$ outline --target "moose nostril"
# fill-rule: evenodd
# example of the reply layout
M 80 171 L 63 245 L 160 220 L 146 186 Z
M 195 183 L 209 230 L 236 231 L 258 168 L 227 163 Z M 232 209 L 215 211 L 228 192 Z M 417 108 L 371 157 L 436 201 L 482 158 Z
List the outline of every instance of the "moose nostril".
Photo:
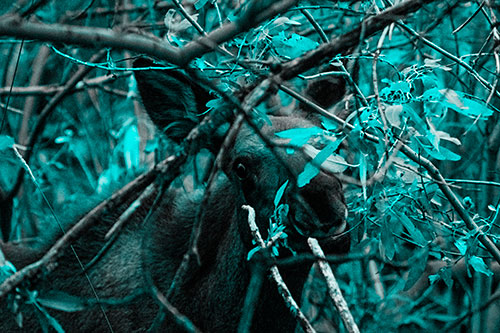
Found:
M 329 225 L 323 225 L 319 228 L 323 233 L 328 234 L 329 234 L 330 230 L 332 227 Z

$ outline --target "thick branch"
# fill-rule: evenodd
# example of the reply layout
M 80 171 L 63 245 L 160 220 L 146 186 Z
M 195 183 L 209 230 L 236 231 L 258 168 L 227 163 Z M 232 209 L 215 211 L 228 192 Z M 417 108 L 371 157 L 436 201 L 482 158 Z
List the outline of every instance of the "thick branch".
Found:
M 96 28 L 58 24 L 48 24 L 29 22 L 24 20 L 17 16 L 5 16 L 0 19 L 0 35 L 20 38 L 33 39 L 50 42 L 72 44 L 96 48 L 111 47 L 117 49 L 127 49 L 133 51 L 144 53 L 163 59 L 175 64 L 180 62 L 178 50 L 157 40 L 137 35 L 114 31 L 110 29 Z
M 359 333 L 359 329 L 353 317 L 343 296 L 339 286 L 331 268 L 325 260 L 325 255 L 318 242 L 315 238 L 308 238 L 308 243 L 314 255 L 315 255 L 322 259 L 318 261 L 319 266 L 322 273 L 326 280 L 329 294 L 342 320 L 347 331 L 351 333 Z
M 56 24 L 46 24 L 30 22 L 24 20 L 18 16 L 7 15 L 0 18 L 0 36 L 10 36 L 20 38 L 35 39 L 43 41 L 62 43 L 85 46 L 95 48 L 111 47 L 115 49 L 128 50 L 146 54 L 165 60 L 175 65 L 184 66 L 194 59 L 212 50 L 222 43 L 231 39 L 238 34 L 247 30 L 263 21 L 271 18 L 285 11 L 295 4 L 298 0 L 282 0 L 273 4 L 263 11 L 256 13 L 251 8 L 242 14 L 238 20 L 227 23 L 207 35 L 189 43 L 181 49 L 173 47 L 158 40 L 135 34 L 128 34 L 108 29 Z

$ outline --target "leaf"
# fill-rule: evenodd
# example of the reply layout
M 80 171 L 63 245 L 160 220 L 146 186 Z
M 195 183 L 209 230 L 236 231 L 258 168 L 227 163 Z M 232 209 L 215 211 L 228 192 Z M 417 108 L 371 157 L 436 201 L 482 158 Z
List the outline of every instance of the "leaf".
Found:
M 297 180 L 297 185 L 299 188 L 304 186 L 308 184 L 312 178 L 313 179 L 317 174 L 318 176 L 320 169 L 314 165 L 310 162 L 308 162 L 305 166 L 303 171 L 298 175 Z
M 493 110 L 489 108 L 484 104 L 478 101 L 477 101 L 467 98 L 466 94 L 460 93 L 460 95 L 464 104 L 467 108 L 467 113 L 464 114 L 473 117 L 479 116 L 482 118 L 488 117 L 492 115 L 493 114 Z
M 272 43 L 277 53 L 281 56 L 289 58 L 296 58 L 300 56 L 304 53 L 311 50 L 316 48 L 320 44 L 306 37 L 293 33 L 288 37 L 286 36 L 284 31 L 282 31 L 277 35 L 272 38 Z
M 415 124 L 415 129 L 420 133 L 418 134 L 424 135 L 428 132 L 428 128 L 427 125 L 418 114 L 414 111 L 412 107 L 405 105 L 404 108 L 404 113 L 407 117 L 409 119 Z
M 431 285 L 441 280 L 441 278 L 439 274 L 432 274 L 431 276 L 430 274 L 428 278 Z
M 6 149 L 12 148 L 14 144 L 15 143 L 13 138 L 9 136 L 5 135 L 0 135 L 0 151 L 2 151 Z
M 449 89 L 443 89 L 433 88 L 424 92 L 421 98 L 425 101 L 433 103 L 442 103 L 447 107 L 455 111 L 468 117 L 475 118 L 479 117 L 484 118 L 491 116 L 493 114 L 493 110 L 482 103 L 472 100 L 465 93 Z
M 47 308 L 53 309 L 66 312 L 75 312 L 84 310 L 88 308 L 88 303 L 85 299 L 60 291 L 49 291 L 48 293 L 44 293 L 43 296 L 39 295 L 36 300 L 39 304 Z
M 260 250 L 262 249 L 260 248 L 262 247 L 258 246 L 249 251 L 247 257 L 247 261 L 250 261 L 254 254 Z
M 384 101 L 390 103 L 398 103 L 402 102 L 407 101 L 410 97 L 411 86 L 409 82 L 405 81 L 399 81 L 393 82 L 389 80 L 383 80 L 383 82 L 389 84 L 389 86 L 383 88 L 380 92 L 380 98 Z
M 400 128 L 401 123 L 401 119 L 400 116 L 403 110 L 403 106 L 401 105 L 386 105 L 385 112 L 385 116 L 390 125 L 394 127 Z
M 438 91 L 444 96 L 444 101 L 447 103 L 449 107 L 458 112 L 460 112 L 463 110 L 467 109 L 467 108 L 461 100 L 457 92 L 451 89 L 442 89 Z
M 270 29 L 281 27 L 284 29 L 286 29 L 290 26 L 300 26 L 301 24 L 300 22 L 293 20 L 290 19 L 284 16 L 281 16 L 272 21 L 270 25 Z
M 130 125 L 125 134 L 123 140 L 123 148 L 124 158 L 126 165 L 127 170 L 134 170 L 139 168 L 140 158 L 140 139 L 136 125 Z
M 342 172 L 348 167 L 341 162 L 346 162 L 341 156 L 335 155 L 337 157 L 337 161 L 334 161 L 331 156 L 338 147 L 343 140 L 336 140 L 328 143 L 322 150 L 317 153 L 313 151 L 314 147 L 308 146 L 308 151 L 305 153 L 309 155 L 316 153 L 316 154 L 311 161 L 307 163 L 303 171 L 299 175 L 297 179 L 297 185 L 299 188 L 304 186 L 308 184 L 320 171 L 321 166 L 327 161 L 334 164 L 338 162 L 337 166 L 336 171 L 332 171 L 333 166 L 329 164 L 329 171 L 334 172 Z
M 367 155 L 365 153 L 361 153 L 359 157 L 359 167 L 360 179 L 362 187 L 363 193 L 363 197 L 366 202 L 367 199 L 366 189 L 367 171 L 367 163 L 366 159 Z
M 275 214 L 276 215 L 279 222 L 282 223 L 288 214 L 289 210 L 289 205 L 287 204 L 282 204 L 277 207 Z M 285 227 L 284 224 L 283 227 Z M 285 235 L 287 234 L 282 234 Z
M 64 333 L 65 331 L 64 330 L 57 320 L 50 315 L 38 302 L 37 297 L 38 293 L 35 291 L 33 292 L 28 292 L 28 298 L 27 303 L 29 304 L 33 304 L 36 308 L 43 316 L 38 318 L 40 318 L 41 319 L 40 324 L 43 326 L 50 325 L 55 331 L 59 333 Z M 48 327 L 44 327 L 44 331 L 48 331 Z
M 10 262 L 8 261 L 4 261 L 2 265 L 0 267 L 0 284 L 4 282 L 7 278 L 16 273 L 16 269 L 14 265 Z
M 392 233 L 392 229 L 389 224 L 390 224 L 390 216 L 386 216 L 388 217 L 382 222 L 382 225 L 380 235 L 379 250 L 382 257 L 391 260 L 394 258 L 395 253 L 394 238 Z
M 160 146 L 158 138 L 154 138 L 154 139 L 147 141 L 146 145 L 144 149 L 144 152 L 148 154 L 153 152 L 160 148 Z
M 465 255 L 467 251 L 467 243 L 465 239 L 463 238 L 459 238 L 461 239 L 456 240 L 454 245 L 455 245 L 456 249 L 457 248 L 461 255 Z
M 289 181 L 287 179 L 284 184 L 279 188 L 276 194 L 274 201 L 274 206 L 277 207 L 278 207 L 279 203 L 280 202 L 286 188 L 286 185 L 287 187 Z
M 452 70 L 450 67 L 440 64 L 441 59 L 435 59 L 425 58 L 424 61 L 424 65 L 427 67 L 434 68 L 438 68 L 445 71 L 450 71 Z
M 210 0 L 197 0 L 194 5 L 194 6 L 196 10 L 197 11 L 198 11 L 206 5 Z
M 299 147 L 303 145 L 313 136 L 323 133 L 322 129 L 318 127 L 309 127 L 307 128 L 296 128 L 290 129 L 276 133 L 274 134 L 281 138 L 290 139 L 290 145 L 294 146 Z
M 303 187 L 308 184 L 313 178 L 317 176 L 322 168 L 328 172 L 337 173 L 344 172 L 348 165 L 346 161 L 342 156 L 338 155 L 329 156 L 319 167 L 314 160 L 306 163 L 304 169 L 297 178 L 297 187 Z
M 358 165 L 353 165 L 348 163 L 342 156 L 336 154 L 332 154 L 318 166 L 319 159 L 312 164 L 325 170 L 332 173 L 339 173 L 345 171 L 347 167 L 358 167 Z M 314 160 L 318 155 L 321 151 L 317 149 L 310 145 L 304 145 L 304 153 L 312 159 Z M 337 146 L 336 148 L 332 150 L 336 150 Z M 339 144 L 341 140 L 340 139 Z
M 176 16 L 176 11 L 173 9 L 171 9 L 165 14 L 163 22 L 165 26 L 169 31 L 169 35 L 184 31 L 192 26 L 190 22 L 186 19 L 178 19 Z M 193 21 L 197 21 L 199 15 L 197 12 L 196 14 L 190 15 L 190 16 Z
M 437 151 L 433 149 L 426 149 L 430 156 L 436 159 L 441 160 L 457 161 L 461 159 L 461 156 L 444 147 L 440 146 L 438 151 Z
M 453 285 L 452 271 L 452 267 L 451 266 L 447 266 L 442 268 L 438 271 L 438 273 L 440 277 L 445 283 L 447 286 L 451 288 Z
M 337 123 L 332 120 L 325 117 L 321 118 L 323 119 L 321 123 L 324 128 L 329 131 L 333 131 L 337 129 L 338 125 Z
M 394 213 L 394 217 L 400 221 L 404 226 L 408 232 L 410 236 L 417 244 L 422 246 L 428 243 L 427 241 L 419 229 L 415 227 L 414 223 L 404 214 L 399 214 L 395 212 Z
M 427 153 L 433 158 L 440 160 L 442 160 L 457 161 L 461 159 L 461 156 L 442 146 L 439 146 L 439 150 L 436 150 L 435 147 L 429 144 L 425 144 L 425 143 L 421 141 L 427 141 L 430 139 L 427 137 L 420 137 L 415 139 L 418 143 L 425 151 Z
M 493 273 L 485 263 L 483 259 L 479 257 L 475 256 L 471 256 L 468 261 L 471 266 L 473 267 L 476 272 L 479 272 L 484 274 L 488 276 L 492 276 L 494 274 Z
M 55 329 L 55 331 L 59 333 L 63 333 L 65 332 L 64 330 L 57 320 L 48 313 L 45 309 L 41 308 L 38 309 L 42 312 L 42 313 L 50 326 Z
M 321 165 L 322 169 L 331 173 L 340 173 L 346 170 L 348 166 L 355 167 L 358 165 L 354 165 L 348 164 L 346 160 L 341 156 L 336 154 L 333 154 L 327 158 Z
M 61 136 L 57 137 L 54 141 L 56 144 L 61 144 L 66 143 L 71 141 L 71 138 L 67 136 Z
M 442 131 L 437 130 L 434 132 L 436 136 L 438 136 L 440 140 L 445 140 L 453 143 L 457 145 L 461 145 L 461 143 L 459 139 L 452 137 L 451 136 L 449 133 Z

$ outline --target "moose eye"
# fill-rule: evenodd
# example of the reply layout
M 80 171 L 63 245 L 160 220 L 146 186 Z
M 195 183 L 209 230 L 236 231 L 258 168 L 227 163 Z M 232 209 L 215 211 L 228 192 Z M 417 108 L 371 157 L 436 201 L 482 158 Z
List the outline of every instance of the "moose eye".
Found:
M 247 178 L 248 174 L 248 170 L 246 166 L 242 163 L 240 162 L 235 164 L 234 170 L 239 179 L 241 179 L 242 180 Z

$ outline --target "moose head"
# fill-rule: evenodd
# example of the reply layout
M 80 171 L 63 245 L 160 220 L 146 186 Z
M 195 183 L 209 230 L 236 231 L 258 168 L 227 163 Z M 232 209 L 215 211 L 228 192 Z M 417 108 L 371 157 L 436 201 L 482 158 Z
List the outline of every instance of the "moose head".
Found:
M 180 226 L 191 226 L 198 209 L 202 210 L 200 243 L 198 247 L 201 264 L 198 271 L 208 264 L 212 273 L 205 276 L 206 280 L 197 280 L 194 273 L 177 294 L 177 304 L 196 320 L 199 318 L 200 327 L 215 331 L 236 329 L 250 272 L 246 255 L 255 247 L 248 223 L 248 212 L 241 207 L 248 204 L 255 209 L 257 225 L 264 237 L 268 236 L 269 222 L 276 209 L 275 197 L 279 189 L 285 188 L 280 202 L 288 205 L 289 211 L 283 218 L 290 248 L 299 251 L 306 251 L 306 240 L 308 236 L 318 237 L 329 253 L 343 253 L 349 248 L 349 235 L 339 236 L 346 230 L 346 217 L 347 211 L 341 184 L 334 174 L 322 171 L 304 186 L 297 186 L 297 178 L 311 158 L 304 150 L 297 149 L 292 152 L 284 145 L 272 146 L 277 133 L 296 128 L 310 128 L 318 125 L 319 121 L 314 122 L 302 111 L 290 116 L 271 116 L 260 128 L 244 123 L 222 157 L 214 183 L 209 185 L 208 199 L 202 208 L 202 192 L 190 195 L 181 190 L 182 196 L 176 193 L 175 206 L 169 206 L 173 201 L 164 201 L 168 207 L 158 210 L 158 216 L 154 219 L 158 225 L 165 223 L 164 227 L 156 226 L 154 230 L 163 230 L 153 235 L 153 248 L 162 247 L 162 251 L 153 252 L 166 255 L 165 260 L 155 260 L 150 267 L 179 256 L 177 243 L 174 247 L 164 241 L 174 236 Z M 204 89 L 175 70 L 156 71 L 137 71 L 135 75 L 142 100 L 147 112 L 156 125 L 175 141 L 180 141 L 202 120 L 195 112 L 203 112 L 207 101 L 211 98 Z M 266 285 L 263 299 L 258 307 L 254 328 L 285 330 L 293 327 L 294 323 L 273 286 Z M 299 271 L 293 268 L 286 277 L 291 281 L 296 296 L 300 297 L 301 286 L 308 270 L 303 267 Z M 202 306 L 193 310 L 192 296 L 213 305 L 212 310 L 218 309 L 219 318 Z M 172 278 L 173 270 L 166 276 L 159 276 L 160 267 L 151 271 L 160 283 L 169 284 Z M 211 140 L 208 149 L 217 154 L 219 146 L 213 142 L 221 142 L 227 132 L 218 131 L 220 137 Z M 139 67 L 151 66 L 151 62 L 140 60 L 134 64 Z M 189 294 L 188 290 L 200 290 L 196 295 Z M 215 299 L 222 300 L 222 304 L 213 304 Z M 173 227 L 173 220 L 177 221 L 177 227 Z M 187 207 L 193 208 L 190 212 L 186 212 Z
M 321 171 L 306 184 L 297 185 L 297 178 L 311 158 L 303 148 L 272 144 L 278 139 L 276 133 L 296 128 L 308 128 L 318 125 L 299 113 L 291 116 L 269 116 L 269 122 L 260 127 L 244 123 L 226 147 L 211 184 L 201 182 L 192 186 L 182 185 L 191 169 L 187 167 L 165 192 L 147 223 L 143 222 L 152 205 L 152 200 L 134 213 L 117 239 L 86 271 L 101 302 L 89 301 L 95 296 L 74 257 L 69 251 L 59 260 L 59 267 L 46 278 L 32 286 L 42 299 L 64 294 L 65 299 L 78 300 L 78 307 L 68 312 L 47 310 L 66 329 L 73 331 L 106 331 L 111 326 L 116 331 L 146 330 L 152 325 L 162 331 L 178 331 L 175 321 L 169 316 L 164 320 L 157 319 L 156 294 L 144 293 L 152 284 L 164 294 L 169 289 L 176 272 L 190 246 L 192 226 L 198 220 L 200 228 L 197 244 L 198 260 L 190 266 L 187 276 L 170 296 L 169 301 L 203 331 L 216 332 L 235 331 L 242 315 L 243 303 L 253 269 L 253 262 L 248 260 L 248 253 L 255 247 L 248 223 L 248 212 L 241 207 L 249 204 L 256 212 L 256 222 L 265 239 L 268 235 L 269 222 L 280 204 L 289 206 L 288 212 L 280 215 L 288 241 L 288 247 L 294 251 L 306 251 L 306 237 L 317 237 L 328 253 L 345 253 L 349 246 L 349 235 L 341 235 L 346 229 L 346 206 L 340 181 L 331 173 Z M 142 70 L 135 73 L 138 89 L 147 113 L 158 128 L 174 141 L 179 142 L 202 120 L 201 115 L 212 96 L 202 87 L 177 70 Z M 267 280 L 263 283 L 251 328 L 256 331 L 292 331 L 296 324 L 272 281 Z M 83 265 L 92 261 L 105 245 L 104 234 L 127 207 L 112 212 L 73 245 Z M 282 274 L 293 295 L 298 299 L 308 273 L 307 264 L 282 268 Z M 18 265 L 25 265 L 27 249 L 1 244 L 7 259 Z M 37 329 L 39 311 L 32 304 L 21 307 L 27 329 Z M 227 134 L 221 128 L 206 149 L 213 154 L 218 154 L 219 144 Z M 12 314 L 3 306 L 0 318 L 11 330 L 18 329 Z M 149 60 L 138 59 L 133 66 L 146 67 L 153 65 Z M 279 255 L 289 255 L 293 252 L 284 248 Z M 212 163 L 201 163 L 206 168 L 211 168 Z M 32 255 L 33 261 L 40 257 L 39 253 Z M 311 147 L 320 143 L 310 142 Z M 283 194 L 277 197 L 280 188 Z

